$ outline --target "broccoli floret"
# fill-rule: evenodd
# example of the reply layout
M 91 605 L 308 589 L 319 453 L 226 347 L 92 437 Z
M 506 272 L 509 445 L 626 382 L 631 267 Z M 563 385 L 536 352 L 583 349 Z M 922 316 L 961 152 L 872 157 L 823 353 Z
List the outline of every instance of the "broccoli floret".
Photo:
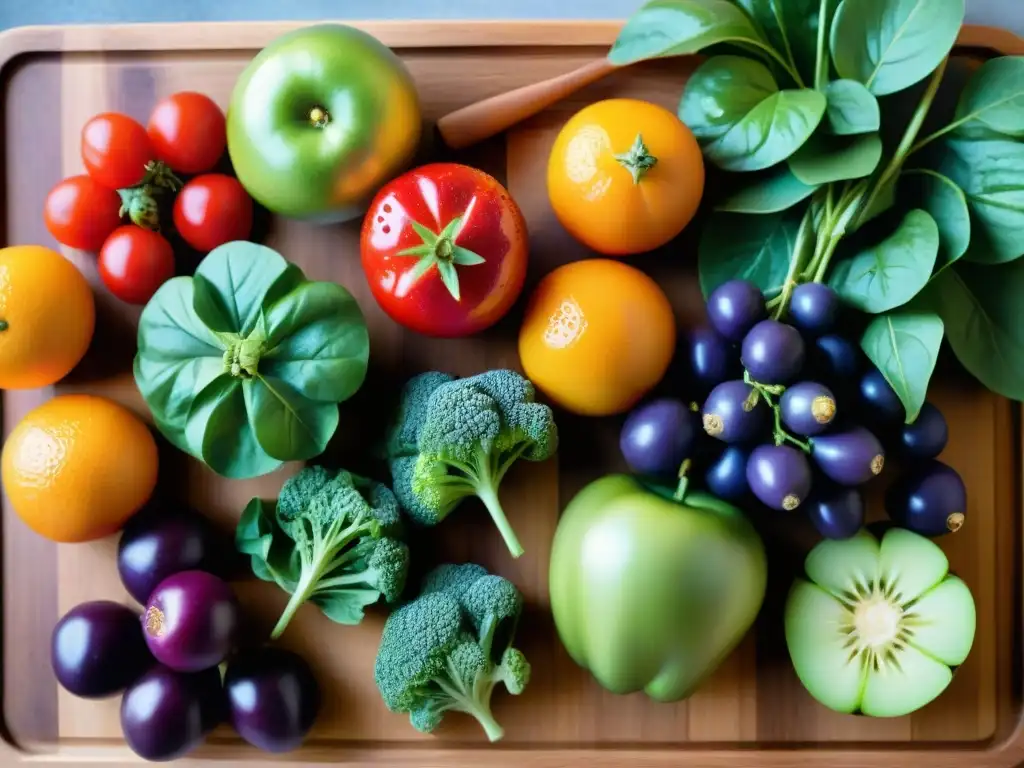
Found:
M 306 467 L 284 483 L 275 506 L 255 498 L 245 509 L 236 532 L 237 549 L 250 555 L 253 571 L 261 579 L 275 582 L 292 596 L 271 635 L 279 638 L 303 602 L 314 602 L 331 620 L 345 624 L 357 624 L 363 619 L 365 607 L 382 599 L 394 603 L 403 592 L 409 561 L 409 548 L 396 537 L 402 532 L 399 505 L 391 491 L 381 484 L 345 471 L 333 471 L 320 467 Z
M 476 495 L 485 505 L 514 557 L 519 557 L 524 551 L 499 502 L 498 489 L 508 469 L 520 458 L 535 461 L 545 460 L 557 451 L 558 438 L 551 408 L 535 401 L 535 389 L 529 381 L 513 370 L 497 370 L 461 379 L 434 372 L 419 375 L 407 382 L 396 422 L 392 425 L 387 442 L 389 461 L 395 495 L 411 518 L 423 525 L 435 525 L 445 519 L 463 499 Z
M 425 733 L 433 732 L 448 711 L 464 712 L 476 718 L 491 741 L 502 739 L 503 729 L 493 716 L 490 699 L 497 684 L 502 683 L 511 694 L 519 695 L 530 680 L 530 664 L 518 649 L 510 647 L 523 599 L 511 582 L 488 574 L 481 566 L 471 565 L 441 565 L 424 578 L 419 596 L 392 613 L 385 624 L 375 666 L 375 678 L 385 704 L 391 711 L 408 713 L 413 727 Z M 502 648 L 492 628 L 503 622 L 512 628 L 512 633 L 501 633 Z

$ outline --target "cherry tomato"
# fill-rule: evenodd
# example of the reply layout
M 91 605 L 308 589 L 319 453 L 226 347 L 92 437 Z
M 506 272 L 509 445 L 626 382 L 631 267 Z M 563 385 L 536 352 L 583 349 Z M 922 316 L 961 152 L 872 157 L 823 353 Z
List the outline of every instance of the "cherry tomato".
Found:
M 158 103 L 151 114 L 147 128 L 148 135 L 158 158 L 166 163 L 172 170 L 189 174 L 201 173 L 211 170 L 221 158 L 226 146 L 226 122 L 224 114 L 214 101 L 205 95 L 197 92 L 183 91 L 169 96 Z
M 421 166 L 385 184 L 372 202 L 363 223 L 361 239 L 362 264 L 373 295 L 385 312 L 395 321 L 424 335 L 455 338 L 475 333 L 491 326 L 510 310 L 522 290 L 528 258 L 527 226 L 517 204 L 498 180 L 479 170 L 455 163 L 438 163 Z
M 162 284 L 174 276 L 175 267 L 172 247 L 168 241 L 159 233 L 134 225 L 126 225 L 118 228 L 108 237 L 101 249 L 98 262 L 100 277 L 108 289 L 121 300 L 133 304 L 145 304 Z
M 117 113 L 104 113 L 95 116 L 87 122 L 82 131 L 81 144 L 82 159 L 90 176 L 102 185 L 114 190 L 138 185 L 148 172 L 146 167 L 155 157 L 148 135 L 142 125 L 126 115 Z
M 251 198 L 237 179 L 221 174 L 207 174 L 194 178 L 185 185 L 176 198 L 173 213 L 175 228 L 187 243 L 198 250 L 208 252 L 226 242 L 248 239 L 253 221 L 253 204 Z
M 89 251 L 98 251 L 108 236 L 120 225 L 121 199 L 116 191 L 100 185 L 88 175 L 83 174 L 67 178 L 57 184 L 48 194 L 44 208 L 44 218 L 47 229 L 58 242 L 69 247 Z

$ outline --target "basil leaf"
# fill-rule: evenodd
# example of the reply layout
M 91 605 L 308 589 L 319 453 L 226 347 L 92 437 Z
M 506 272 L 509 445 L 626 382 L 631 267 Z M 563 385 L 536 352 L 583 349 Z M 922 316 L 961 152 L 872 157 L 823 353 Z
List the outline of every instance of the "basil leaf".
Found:
M 354 625 L 359 624 L 364 617 L 364 609 L 380 600 L 381 592 L 375 589 L 354 589 L 349 586 L 339 588 L 318 590 L 310 597 L 309 601 L 318 606 L 327 618 L 339 624 Z
M 619 66 L 651 58 L 695 53 L 715 43 L 745 41 L 761 44 L 760 37 L 748 17 L 739 9 L 726 0 L 649 0 L 626 21 L 608 54 L 609 61 Z
M 876 132 L 880 129 L 881 118 L 879 105 L 875 96 L 862 84 L 856 81 L 843 79 L 830 82 L 825 88 L 826 106 L 826 125 L 834 135 L 851 135 Z
M 924 79 L 935 70 L 953 48 L 965 16 L 965 0 L 844 0 L 838 6 L 831 28 L 830 41 L 833 60 L 840 77 L 861 82 L 875 95 L 884 95 L 901 91 Z
M 267 247 L 248 242 L 234 241 L 217 247 L 204 258 L 194 274 L 195 295 L 194 309 L 197 316 L 211 331 L 238 334 L 245 339 L 256 326 L 266 293 L 290 265 L 277 252 Z
M 816 134 L 786 161 L 794 174 L 802 183 L 810 185 L 821 185 L 844 180 L 864 178 L 872 174 L 878 166 L 882 156 L 883 147 L 881 137 L 876 133 L 856 136 L 833 136 Z
M 948 177 L 927 169 L 913 169 L 904 172 L 900 178 L 901 196 L 905 194 L 921 208 L 928 211 L 938 226 L 940 247 L 940 268 L 950 264 L 961 258 L 967 250 L 971 239 L 971 225 L 970 214 L 965 193 Z
M 265 503 L 261 498 L 253 498 L 242 512 L 235 534 L 235 544 L 237 551 L 249 555 L 253 574 L 262 580 L 276 583 L 289 592 L 293 592 L 301 575 L 301 558 L 299 550 L 280 528 L 273 510 L 273 505 Z
M 867 248 L 833 267 L 829 284 L 846 303 L 862 311 L 875 314 L 883 313 L 907 303 L 926 285 L 934 267 L 939 247 L 938 228 L 933 218 L 923 210 L 915 209 L 907 212 L 895 232 L 879 244 Z
M 1017 138 L 1024 137 L 1024 58 L 1016 55 L 990 59 L 981 66 L 968 82 L 961 95 L 956 112 L 956 122 L 963 124 L 956 130 L 962 135 L 970 135 L 980 127 Z
M 253 379 L 246 379 L 244 390 L 244 405 L 248 413 L 250 429 L 260 447 L 268 456 L 288 460 L 307 460 L 323 452 L 340 421 L 337 402 L 320 402 L 309 400 L 284 380 L 262 374 Z
M 760 35 L 778 52 L 791 62 L 808 85 L 814 84 L 817 55 L 817 33 L 822 0 L 732 0 L 735 4 L 743 8 L 751 18 Z M 824 0 L 828 6 L 826 10 L 826 23 L 830 22 L 837 0 Z
M 765 172 L 763 177 L 739 189 L 715 207 L 716 211 L 755 214 L 774 213 L 784 211 L 810 197 L 818 186 L 809 186 L 800 181 L 787 166 L 783 164 Z
M 906 413 L 906 423 L 911 424 L 916 420 L 925 401 L 929 383 L 934 371 L 943 337 L 943 321 L 933 312 L 905 308 L 875 317 L 864 330 L 861 340 L 861 348 L 900 398 Z

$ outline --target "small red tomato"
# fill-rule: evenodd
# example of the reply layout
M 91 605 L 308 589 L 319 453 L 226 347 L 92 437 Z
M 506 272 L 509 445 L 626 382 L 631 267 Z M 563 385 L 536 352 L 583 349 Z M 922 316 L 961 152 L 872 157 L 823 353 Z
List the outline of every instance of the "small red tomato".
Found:
M 177 195 L 173 211 L 173 218 L 175 227 L 184 240 L 196 250 L 207 252 L 227 242 L 248 239 L 253 223 L 253 203 L 250 197 L 237 179 L 221 174 L 206 174 L 190 180 Z
M 226 120 L 222 111 L 212 99 L 200 93 L 183 90 L 160 101 L 153 110 L 148 123 L 147 131 L 158 158 L 166 163 L 172 170 L 189 174 L 201 173 L 211 170 L 221 158 L 226 146 Z
M 505 188 L 494 178 L 480 170 L 456 163 L 438 163 L 421 166 L 385 184 L 372 202 L 363 223 L 361 238 L 362 264 L 374 298 L 394 321 L 423 334 L 441 337 L 457 337 L 476 333 L 494 324 L 511 308 L 522 290 L 528 258 L 528 235 L 523 215 Z
M 147 166 L 154 158 L 153 148 L 145 129 L 140 123 L 124 114 L 116 113 L 103 113 L 94 117 L 87 122 L 82 131 L 81 144 L 82 159 L 90 176 L 102 185 L 115 190 L 134 186 L 140 183 L 147 173 Z
M 100 185 L 88 175 L 83 174 L 67 178 L 57 184 L 48 194 L 44 208 L 44 218 L 47 229 L 58 242 L 69 247 L 89 251 L 98 251 L 106 239 L 121 223 L 121 199 L 116 191 Z
M 101 249 L 98 262 L 100 277 L 108 289 L 121 300 L 133 304 L 145 304 L 162 284 L 174 276 L 175 266 L 172 247 L 168 241 L 159 233 L 134 225 L 126 225 L 118 228 L 108 237 Z

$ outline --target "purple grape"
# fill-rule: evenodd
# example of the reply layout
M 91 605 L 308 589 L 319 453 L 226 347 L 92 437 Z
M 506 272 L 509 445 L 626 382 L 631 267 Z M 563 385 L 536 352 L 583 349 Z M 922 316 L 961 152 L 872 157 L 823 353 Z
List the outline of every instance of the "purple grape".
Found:
M 806 283 L 797 286 L 793 291 L 789 307 L 789 314 L 793 325 L 807 335 L 814 336 L 830 333 L 836 323 L 840 308 L 839 297 L 830 287 L 820 283 Z
M 767 315 L 763 294 L 757 286 L 751 282 L 743 280 L 731 280 L 721 285 L 710 294 L 707 301 L 707 315 L 712 326 L 724 337 L 733 342 L 739 342 L 755 324 Z
M 633 410 L 625 421 L 620 436 L 620 450 L 632 471 L 643 474 L 658 475 L 675 475 L 684 459 L 690 455 L 698 429 L 699 416 L 679 400 L 665 398 L 646 403 Z
M 948 441 L 948 425 L 943 415 L 936 406 L 929 402 L 925 402 L 916 420 L 910 425 L 902 425 L 899 433 L 898 450 L 900 457 L 909 460 L 925 460 L 935 458 L 945 449 Z
M 957 531 L 962 527 L 967 509 L 966 489 L 961 476 L 952 468 L 936 459 L 906 472 L 891 485 L 886 494 L 885 503 L 886 512 L 895 523 L 919 534 L 934 537 Z
M 805 353 L 804 340 L 795 327 L 768 318 L 756 324 L 744 338 L 742 343 L 741 362 L 752 379 L 763 384 L 786 384 L 800 373 L 804 363 Z
M 829 334 L 817 338 L 813 341 L 810 357 L 811 368 L 815 375 L 830 385 L 846 384 L 857 379 L 860 372 L 860 352 L 853 343 L 844 337 L 834 334 Z
M 738 445 L 729 445 L 708 469 L 705 475 L 705 483 L 707 487 L 715 496 L 728 501 L 738 501 L 744 498 L 750 490 L 746 477 L 746 467 L 750 451 Z
M 836 400 L 831 390 L 823 385 L 815 382 L 801 382 L 787 388 L 780 398 L 779 405 L 781 419 L 788 429 L 799 435 L 810 436 L 819 434 L 827 429 L 832 423 L 836 415 Z
M 819 478 L 812 494 L 806 505 L 809 518 L 822 537 L 833 539 L 846 539 L 855 535 L 864 526 L 865 514 L 863 499 L 859 489 L 834 485 Z
M 905 410 L 898 396 L 879 370 L 872 366 L 861 378 L 859 387 L 860 407 L 864 414 L 870 419 L 880 424 L 892 424 L 901 421 L 905 418 Z
M 770 410 L 760 397 L 756 396 L 753 387 L 740 380 L 735 380 L 721 383 L 713 389 L 704 404 L 702 421 L 705 432 L 709 435 L 727 443 L 738 443 L 749 442 L 761 436 L 768 429 Z
M 732 344 L 709 326 L 702 326 L 689 333 L 689 353 L 690 383 L 702 394 L 707 393 L 712 388 L 722 382 L 742 375 L 738 352 Z
M 881 473 L 884 466 L 885 452 L 878 438 L 868 429 L 858 426 L 839 432 L 817 436 L 811 439 L 811 457 L 824 474 L 837 483 L 847 486 L 855 486 L 865 483 Z
M 790 511 L 799 507 L 807 497 L 811 489 L 811 470 L 806 455 L 798 449 L 785 445 L 775 445 L 767 444 L 756 447 L 749 457 L 746 468 L 746 476 L 750 489 L 759 500 L 770 508 L 783 511 Z

